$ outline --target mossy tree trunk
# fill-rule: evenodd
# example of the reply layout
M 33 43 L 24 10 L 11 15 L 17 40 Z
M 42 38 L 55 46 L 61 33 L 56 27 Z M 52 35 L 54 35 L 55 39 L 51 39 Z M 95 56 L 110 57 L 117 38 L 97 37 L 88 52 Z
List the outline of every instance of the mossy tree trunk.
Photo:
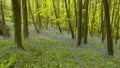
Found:
M 74 10 L 76 21 L 75 19 L 76 23 L 76 27 L 77 27 L 78 19 L 77 15 L 78 17 L 77 12 L 77 7 L 76 0 L 73 0 L 74 6 Z
M 113 41 L 111 33 L 112 35 L 111 30 L 110 21 L 110 17 L 109 6 L 108 0 L 102 0 L 104 7 L 105 18 L 106 22 L 107 32 L 107 43 L 108 51 L 108 55 L 113 55 Z
M 74 27 L 74 34 L 76 38 L 77 29 L 78 17 L 77 11 L 78 13 L 77 8 L 77 0 L 73 0 L 74 7 L 75 19 L 76 25 L 75 23 L 76 27 Z
M 77 25 L 78 29 L 77 40 L 77 44 L 78 46 L 81 45 L 82 41 L 82 0 L 78 0 L 78 27 Z
M 106 34 L 105 27 L 105 22 L 104 17 L 105 19 L 103 9 L 103 5 L 101 3 L 101 39 L 103 44 L 105 39 Z
M 15 36 L 15 46 L 16 44 L 17 48 L 24 49 L 22 45 L 22 40 L 21 27 L 21 7 L 20 2 L 21 4 L 20 0 L 12 0 L 12 6 L 13 12 L 14 22 Z
M 28 17 L 27 8 L 27 4 L 26 0 L 22 0 L 22 5 L 23 17 L 23 30 L 24 38 L 28 38 L 29 33 L 28 30 Z
M 116 17 L 116 19 L 114 23 L 116 25 L 114 26 L 116 31 L 115 34 L 116 32 L 115 41 L 116 45 L 117 43 L 117 42 L 119 39 L 119 24 L 120 14 L 119 16 L 120 9 L 119 11 L 120 5 L 119 6 L 120 2 L 119 0 L 117 3 L 118 10 L 117 8 L 116 15 L 115 19 Z
M 85 0 L 85 18 L 84 31 L 84 44 L 87 44 L 87 40 L 88 30 L 88 23 L 89 19 L 88 16 L 88 12 L 89 0 Z
M 1 14 L 2 18 L 2 22 L 5 26 L 5 21 L 4 12 L 3 1 L 4 0 L 1 0 L 0 9 L 1 7 Z

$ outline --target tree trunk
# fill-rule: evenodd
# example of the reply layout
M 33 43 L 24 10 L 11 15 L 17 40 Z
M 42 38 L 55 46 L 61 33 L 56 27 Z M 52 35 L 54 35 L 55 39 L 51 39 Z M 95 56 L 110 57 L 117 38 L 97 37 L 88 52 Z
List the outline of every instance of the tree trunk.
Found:
M 27 8 L 27 4 L 26 0 L 22 0 L 22 5 L 23 17 L 23 30 L 24 38 L 28 38 L 29 33 L 28 32 L 28 17 Z
M 78 17 L 77 12 L 76 0 L 73 0 L 74 5 L 74 9 L 76 21 L 76 26 L 77 28 L 78 19 L 77 15 Z
M 75 39 L 75 37 L 72 25 L 70 19 L 71 19 L 70 14 L 70 0 L 69 2 L 69 6 L 68 8 L 67 1 L 65 0 L 65 4 L 67 15 L 68 20 L 69 28 L 71 32 L 72 39 Z
M 92 17 L 93 15 L 91 22 L 91 30 L 90 34 L 91 32 L 91 37 L 93 37 L 95 32 L 94 28 L 95 30 L 95 23 L 96 19 L 95 18 L 97 7 L 97 1 L 94 6 L 93 4 L 92 7 L 93 13 Z
M 107 32 L 107 43 L 108 51 L 108 55 L 113 55 L 113 41 L 111 33 L 110 20 L 109 5 L 108 0 L 102 0 L 104 7 L 105 18 L 106 22 Z
M 1 4 L 0 5 L 2 18 L 2 22 L 5 26 L 5 20 L 4 13 L 3 2 L 2 0 L 1 0 Z
M 21 9 L 20 0 L 12 0 L 12 4 L 13 14 L 14 20 L 14 24 L 15 28 L 14 26 L 15 32 L 15 43 L 18 48 L 24 49 L 22 45 L 22 40 L 21 27 Z
M 88 30 L 88 23 L 89 19 L 88 16 L 88 12 L 89 0 L 85 0 L 85 22 L 84 27 L 85 25 L 84 30 L 85 30 L 84 33 L 84 44 L 87 44 L 87 40 Z
M 77 39 L 77 44 L 78 46 L 81 45 L 82 41 L 82 0 L 78 0 L 78 32 L 77 36 L 78 34 Z
M 41 17 L 39 12 L 37 15 L 36 22 L 38 23 L 39 31 L 40 32 L 42 28 L 41 29 L 42 26 L 41 21 Z M 39 9 L 40 7 L 39 6 L 39 2 L 40 1 L 36 0 L 36 8 Z
M 4 24 L 0 21 L 0 29 L 5 37 L 9 37 L 10 35 L 8 31 L 7 30 L 7 29 Z
M 30 0 L 28 0 L 29 12 L 30 10 L 31 17 L 33 21 L 33 24 L 35 28 L 37 33 L 39 33 L 39 31 L 35 22 L 35 21 L 32 10 L 30 4 Z
M 119 40 L 119 28 L 120 16 L 119 15 L 117 22 L 117 24 L 116 31 L 117 29 L 116 33 L 116 37 L 115 41 L 116 45 L 118 40 Z
M 54 11 L 56 19 L 57 19 L 59 18 L 59 14 L 58 16 L 59 13 L 58 14 L 55 6 L 55 0 L 53 0 L 53 3 Z M 61 34 L 62 34 L 62 30 L 59 22 L 57 20 L 57 25 Z M 58 9 L 60 9 L 58 4 L 57 8 L 58 6 Z M 56 3 L 59 4 L 59 3 L 60 2 Z M 57 11 L 59 12 L 59 10 Z
M 101 38 L 102 42 L 103 43 L 104 43 L 105 37 L 106 33 L 105 35 L 105 22 L 104 18 L 105 18 L 103 14 L 104 14 L 103 9 L 103 5 L 101 5 L 101 32 L 102 38 L 101 36 L 102 40 Z

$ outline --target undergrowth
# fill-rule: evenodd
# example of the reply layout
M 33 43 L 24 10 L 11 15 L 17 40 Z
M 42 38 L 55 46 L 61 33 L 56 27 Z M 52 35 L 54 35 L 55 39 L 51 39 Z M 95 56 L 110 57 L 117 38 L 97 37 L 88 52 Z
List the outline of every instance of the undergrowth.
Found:
M 22 50 L 15 48 L 14 44 L 14 40 L 12 39 L 4 39 L 4 41 L 2 37 L 0 40 L 0 68 L 119 68 L 120 66 L 120 56 L 118 55 L 120 52 L 120 51 L 117 45 L 113 48 L 116 49 L 116 53 L 117 52 L 114 57 L 107 56 L 106 52 L 97 49 L 96 46 L 99 47 L 99 46 L 102 47 L 101 49 L 106 46 L 101 46 L 101 43 L 97 43 L 96 45 L 91 43 L 87 45 L 78 46 L 67 43 L 60 41 L 43 37 L 37 36 L 33 36 L 35 37 L 31 37 L 28 39 L 23 39 L 23 45 L 25 48 L 26 49 Z M 92 40 L 89 41 L 93 42 Z

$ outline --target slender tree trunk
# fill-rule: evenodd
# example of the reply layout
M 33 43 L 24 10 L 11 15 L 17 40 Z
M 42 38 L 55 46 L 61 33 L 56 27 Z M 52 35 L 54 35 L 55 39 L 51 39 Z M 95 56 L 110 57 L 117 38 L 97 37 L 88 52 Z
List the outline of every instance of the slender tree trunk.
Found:
M 116 35 L 115 36 L 115 41 L 116 45 L 118 40 L 119 40 L 119 16 L 120 18 L 119 13 L 119 7 L 120 9 L 119 5 L 120 7 L 119 3 L 120 4 L 119 0 L 117 2 L 116 0 L 116 4 L 115 2 L 117 8 L 116 11 L 114 19 L 115 19 L 114 22 L 114 27 L 115 29 L 114 30 Z
M 119 15 L 117 22 L 117 24 L 116 31 L 117 29 L 116 34 L 116 38 L 115 43 L 117 44 L 118 39 L 119 41 L 119 27 L 120 17 Z
M 74 30 L 74 34 L 76 38 L 77 28 L 78 19 L 77 8 L 77 3 L 76 2 L 78 1 L 74 0 L 73 0 L 74 6 L 75 19 L 76 23 L 76 27 L 74 27 L 75 29 Z
M 52 0 L 53 2 L 54 11 L 56 19 L 60 18 L 59 17 L 59 14 L 58 16 L 59 13 L 57 15 L 57 12 L 55 4 L 55 0 Z M 62 33 L 62 30 L 59 22 L 57 20 L 57 25 L 59 29 L 60 33 Z M 59 3 L 59 2 L 58 1 L 58 3 Z M 59 6 L 58 5 L 58 7 L 59 7 Z
M 75 37 L 72 25 L 70 19 L 71 19 L 70 14 L 70 4 L 68 7 L 67 2 L 66 0 L 65 0 L 65 4 L 67 15 L 68 20 L 69 28 L 71 32 L 72 39 L 75 39 Z M 69 0 L 69 2 L 70 2 L 70 1 Z
M 77 43 L 78 46 L 81 45 L 82 41 L 82 0 L 78 0 L 78 30 Z
M 89 0 L 85 0 L 85 22 L 84 26 L 85 24 L 84 31 L 85 29 L 84 34 L 84 44 L 87 44 L 87 40 L 88 30 L 88 23 L 89 19 L 88 16 L 88 12 Z
M 106 33 L 105 35 L 105 22 L 103 14 L 104 14 L 103 9 L 103 5 L 101 5 L 101 30 L 102 40 L 101 38 L 102 42 L 103 43 L 104 43 L 105 37 Z
M 36 22 L 38 23 L 39 31 L 40 32 L 42 28 L 41 29 L 42 26 L 41 21 L 41 17 L 39 12 L 37 15 Z M 40 1 L 36 0 L 36 8 L 39 9 L 40 7 L 39 6 L 39 2 Z
M 32 10 L 30 4 L 30 0 L 28 0 L 28 5 L 29 9 L 33 22 L 33 24 L 35 28 L 37 33 L 39 33 L 39 29 L 38 29 L 36 24 L 35 21 Z
M 91 32 L 91 37 L 93 37 L 95 32 L 94 28 L 95 30 L 95 19 L 96 21 L 95 17 L 97 8 L 97 1 L 94 6 L 93 4 L 92 7 L 93 13 L 92 17 L 93 15 L 91 22 L 91 30 L 90 34 Z
M 108 0 L 102 0 L 104 7 L 105 18 L 106 22 L 107 32 L 107 43 L 108 51 L 108 55 L 113 55 L 113 41 L 111 33 L 110 20 L 109 5 Z
M 120 5 L 119 4 L 120 2 L 118 2 L 118 8 L 116 14 L 116 22 L 115 20 L 116 26 L 116 35 L 115 42 L 117 45 L 117 41 L 119 40 L 119 28 L 120 16 L 118 15 L 120 10 L 119 11 L 120 6 L 119 8 Z
M 49 23 L 48 20 L 48 16 L 49 15 L 45 14 L 46 16 L 44 21 L 44 25 L 47 30 L 48 28 Z M 44 0 L 44 8 L 47 8 L 47 1 L 49 0 Z
M 4 0 L 1 0 L 1 4 L 0 5 L 2 18 L 2 22 L 5 26 L 5 21 L 4 12 L 3 1 Z
M 27 1 L 26 0 L 22 0 L 22 5 L 23 17 L 23 30 L 24 38 L 28 38 L 29 33 L 28 32 L 28 19 L 27 6 Z
M 76 0 L 73 0 L 74 5 L 74 9 L 76 21 L 76 26 L 77 28 L 78 19 L 77 15 L 78 17 L 77 13 L 77 9 Z

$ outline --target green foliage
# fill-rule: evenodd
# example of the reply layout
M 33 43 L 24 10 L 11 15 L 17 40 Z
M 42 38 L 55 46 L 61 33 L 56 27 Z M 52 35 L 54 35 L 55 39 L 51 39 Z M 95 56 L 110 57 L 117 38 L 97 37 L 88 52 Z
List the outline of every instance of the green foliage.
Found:
M 14 68 L 12 67 L 21 68 L 92 68 L 118 68 L 120 67 L 120 63 L 119 61 L 120 59 L 118 54 L 114 57 L 110 57 L 108 56 L 103 52 L 96 49 L 96 47 L 103 47 L 105 46 L 101 46 L 101 44 L 96 41 L 96 42 L 93 40 L 92 39 L 88 41 L 92 41 L 90 42 L 95 44 L 86 45 L 88 46 L 76 47 L 75 45 L 71 45 L 71 44 L 56 40 L 43 37 L 33 36 L 35 37 L 30 37 L 30 40 L 24 39 L 23 44 L 25 48 L 25 50 L 21 50 L 17 49 L 13 46 L 13 40 L 7 39 L 9 40 L 6 40 L 0 39 L 0 68 Z M 116 49 L 118 53 L 120 50 L 117 46 Z
M 89 39 L 88 41 L 88 45 L 77 47 L 75 45 L 61 41 L 44 37 L 36 36 L 32 37 L 28 38 L 30 39 L 23 39 L 23 43 L 25 50 L 20 50 L 15 47 L 14 46 L 14 42 L 12 38 L 10 39 L 6 39 L 0 38 L 0 68 L 119 68 L 120 66 L 120 54 L 119 56 L 120 51 L 119 42 L 118 44 L 114 46 L 115 53 L 115 57 L 110 57 L 106 55 L 106 44 L 103 43 L 103 44 L 93 39 Z M 31 0 L 32 10 L 35 17 L 35 19 L 37 15 L 40 15 L 41 21 L 43 25 L 44 21 L 49 20 L 47 23 L 49 23 L 50 20 L 51 22 L 56 24 L 57 23 L 59 22 L 61 25 L 62 29 L 67 30 L 68 28 L 68 21 L 65 7 L 64 2 L 64 0 L 63 1 L 61 0 L 60 3 L 60 14 L 58 19 L 56 19 L 53 7 L 52 0 L 41 0 L 39 4 L 40 8 L 36 9 L 36 7 L 35 0 Z M 98 2 L 95 0 L 91 0 L 93 1 L 90 1 L 89 10 L 89 21 L 88 25 L 91 30 L 92 24 L 94 27 L 94 35 L 97 35 L 98 31 L 99 28 L 100 30 L 100 20 L 101 6 L 102 2 Z M 73 0 L 71 0 L 70 11 L 70 20 L 73 27 L 74 28 L 76 28 L 75 17 L 73 2 Z M 49 30 L 45 33 L 49 35 L 62 37 L 66 38 L 70 38 L 71 37 L 67 34 L 66 34 L 63 36 L 62 34 L 58 34 L 58 32 L 54 32 L 54 30 L 50 31 Z M 10 11 L 12 10 L 9 10 L 5 9 L 5 15 L 7 15 L 4 20 L 11 21 L 12 17 L 12 13 Z M 6 23 L 8 24 L 8 29 L 12 29 L 10 28 L 14 25 Z M 114 7 L 112 6 L 110 10 L 111 12 L 110 11 L 111 15 L 114 9 Z M 6 0 L 6 4 L 10 4 L 11 1 L 10 0 Z M 93 14 L 95 10 L 95 5 L 96 7 L 96 12 L 94 17 L 93 18 Z M 85 9 L 83 9 L 83 17 L 85 13 Z M 113 0 L 111 5 L 115 5 Z M 32 23 L 30 18 L 27 20 Z M 54 27 L 58 28 L 55 24 L 54 26 Z M 115 37 L 116 34 L 112 35 Z M 83 19 L 83 24 L 84 22 L 84 17 Z M 120 12 L 117 14 L 120 15 Z M 116 33 L 116 30 L 113 32 Z M 98 3 L 96 4 L 95 4 L 96 2 Z M 9 6 L 11 5 L 6 5 Z M 94 23 L 92 22 L 95 21 Z

